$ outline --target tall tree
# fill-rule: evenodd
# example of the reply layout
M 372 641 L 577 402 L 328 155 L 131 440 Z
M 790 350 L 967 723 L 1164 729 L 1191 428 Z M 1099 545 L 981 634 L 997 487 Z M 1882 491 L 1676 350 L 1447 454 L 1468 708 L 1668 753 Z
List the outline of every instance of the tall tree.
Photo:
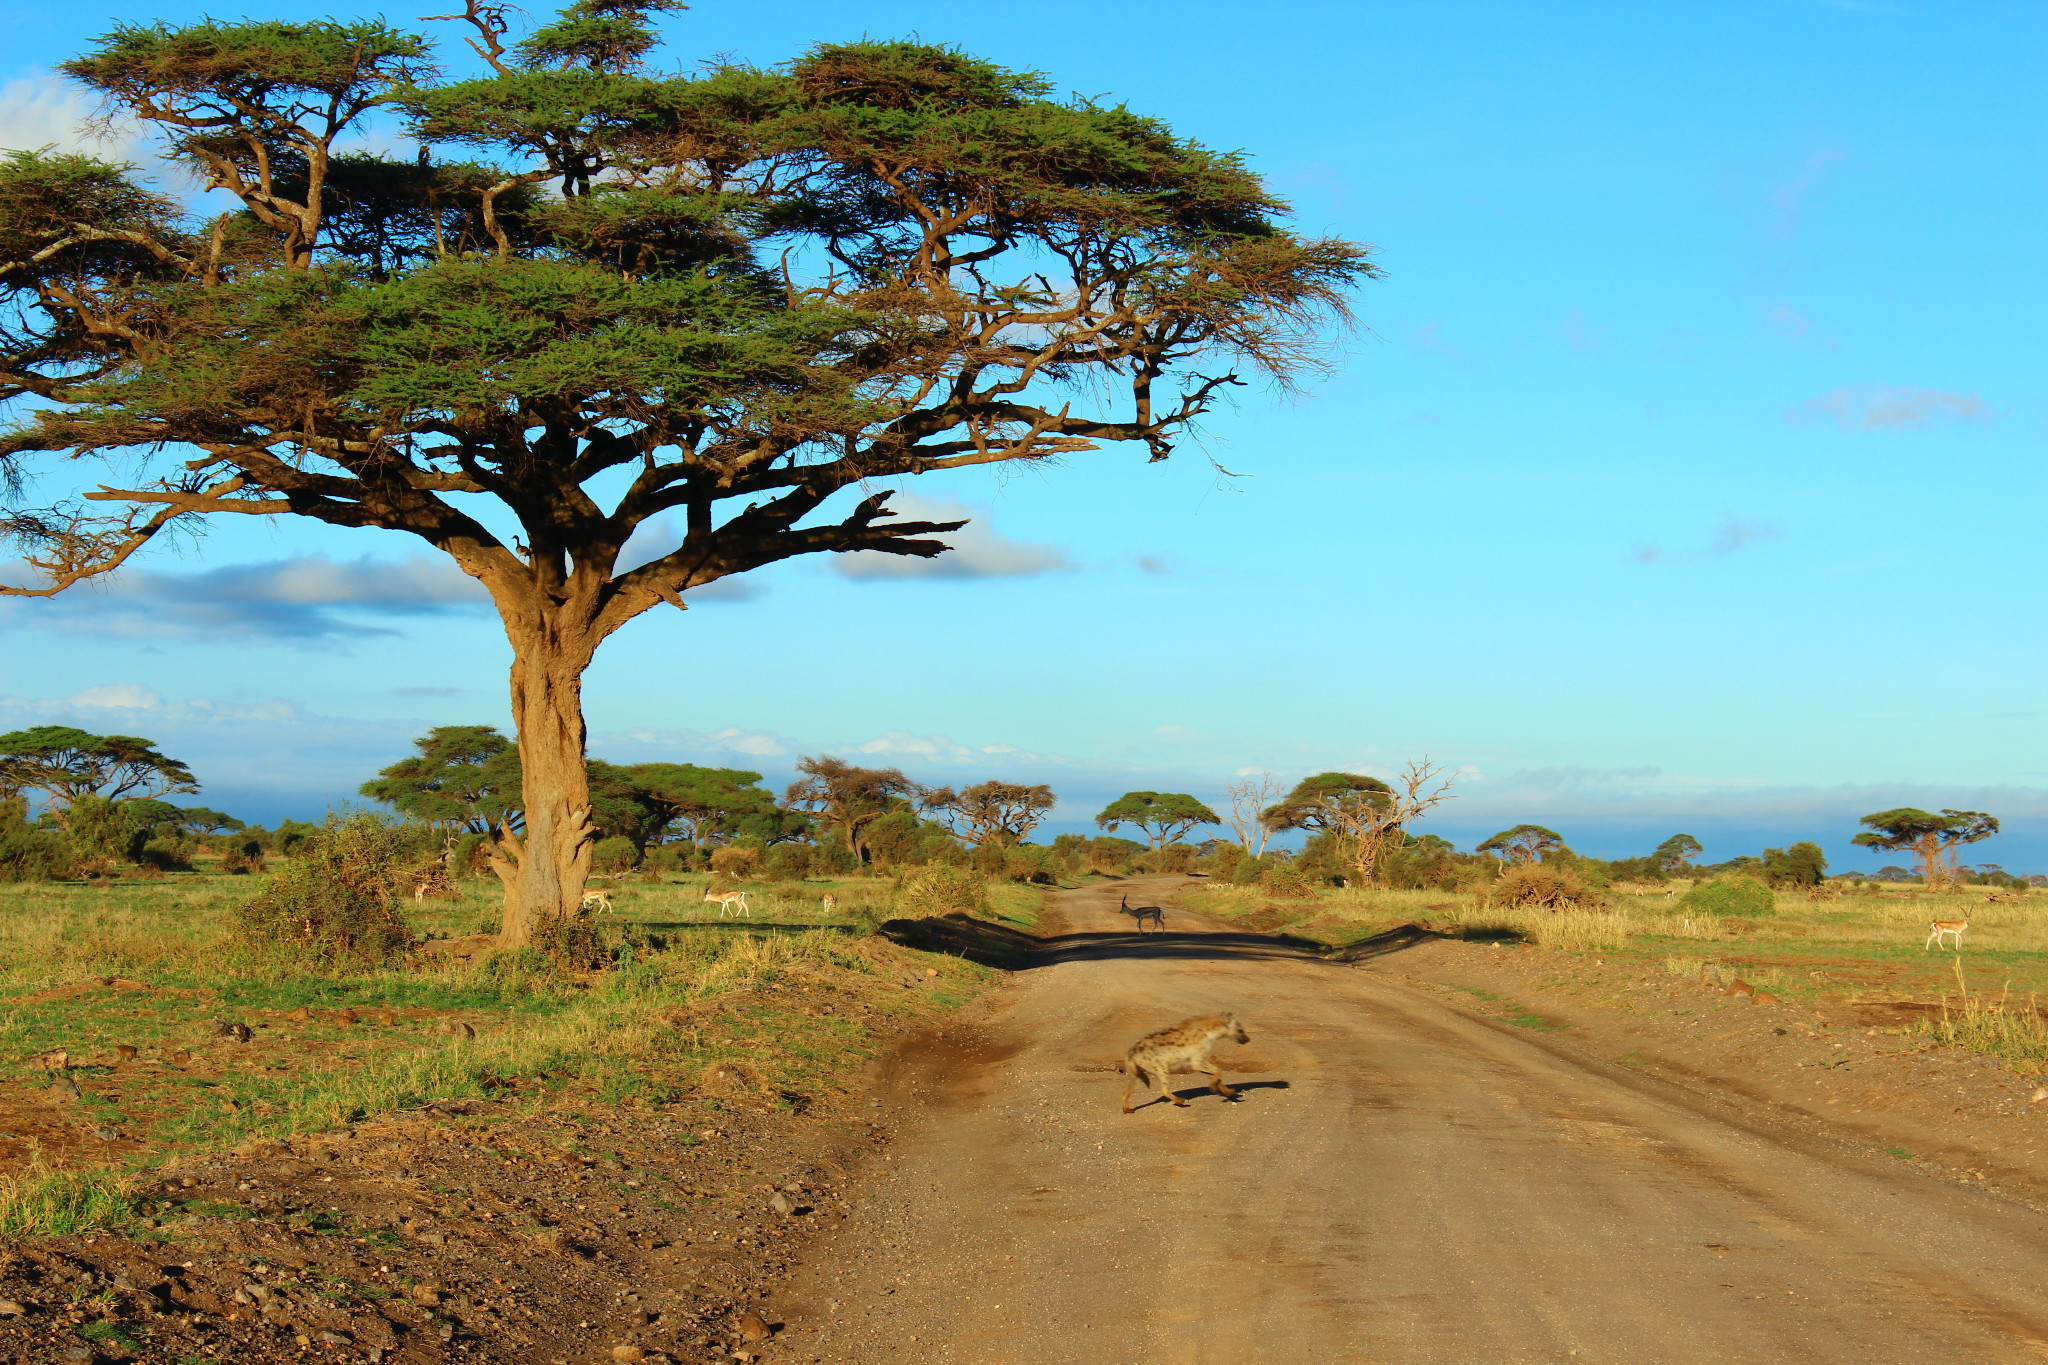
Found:
M 1322 830 L 1330 828 L 1333 816 L 1343 819 L 1357 807 L 1384 807 L 1392 798 L 1392 788 L 1382 780 L 1361 774 L 1331 771 L 1306 777 L 1296 784 L 1284 800 L 1265 810 L 1264 818 L 1269 828 L 1276 832 L 1292 829 Z
M 950 786 L 930 792 L 922 802 L 926 810 L 938 812 L 956 837 L 976 848 L 1011 848 L 1023 842 L 1058 801 L 1048 785 L 1026 785 L 990 780 L 965 787 L 956 793 Z
M 1691 860 L 1703 853 L 1703 846 L 1692 835 L 1681 833 L 1669 837 L 1657 846 L 1650 856 L 1650 861 L 1665 872 L 1674 872 L 1685 868 Z
M 1928 889 L 1936 891 L 1953 878 L 1961 878 L 1952 852 L 1960 846 L 1977 842 L 1999 833 L 1999 819 L 1981 812 L 1944 809 L 1937 815 L 1915 808 L 1899 808 L 1866 815 L 1859 822 L 1869 828 L 1852 839 L 1854 845 L 1892 852 L 1911 851 L 1919 860 L 1921 873 Z
M 199 791 L 199 783 L 185 764 L 159 753 L 153 741 L 133 736 L 93 734 L 68 726 L 40 726 L 0 735 L 0 798 L 35 789 L 48 797 L 49 811 L 60 825 L 68 828 L 70 807 L 82 797 L 94 796 L 110 802 Z
M 1495 834 L 1476 846 L 1476 852 L 1492 853 L 1518 865 L 1529 863 L 1549 852 L 1564 847 L 1563 837 L 1552 829 L 1532 824 L 1522 824 Z
M 895 768 L 877 769 L 861 768 L 829 755 L 801 758 L 796 766 L 802 776 L 785 790 L 785 804 L 793 809 L 813 813 L 821 824 L 840 833 L 846 844 L 865 863 L 871 858 L 867 837 L 870 826 L 923 794 L 924 789 Z
M 1145 834 L 1151 848 L 1157 850 L 1177 842 L 1197 825 L 1222 823 L 1214 811 L 1190 794 L 1129 791 L 1101 811 L 1096 818 L 1097 826 L 1112 833 L 1123 824 L 1133 825 Z
M 118 109 L 165 133 L 172 153 L 242 205 L 208 224 L 107 163 L 22 151 L 0 163 L 0 397 L 35 400 L 0 443 L 7 474 L 28 475 L 35 456 L 108 458 L 126 477 L 0 523 L 43 577 L 7 591 L 46 595 L 114 568 L 183 518 L 290 515 L 416 535 L 487 588 L 512 646 L 511 695 L 527 788 L 524 837 L 504 832 L 506 943 L 579 905 L 592 839 L 580 681 L 599 644 L 632 618 L 725 576 L 805 553 L 867 551 L 934 557 L 957 524 L 892 521 L 885 491 L 827 513 L 835 494 L 902 476 L 1134 444 L 1156 460 L 1247 374 L 1292 386 L 1318 369 L 1320 335 L 1374 268 L 1355 244 L 1290 232 L 1283 205 L 1237 155 L 1212 151 L 1125 107 L 1053 98 L 1051 82 L 927 43 L 867 42 L 822 46 L 772 72 L 722 62 L 682 76 L 651 69 L 652 15 L 675 0 L 582 0 L 508 47 L 501 6 L 466 0 L 480 76 L 444 80 L 424 39 L 371 20 L 120 25 L 64 69 Z M 472 149 L 479 163 L 340 156 L 335 145 L 378 106 L 399 109 L 425 147 Z M 626 541 L 676 514 L 681 544 L 646 563 L 621 568 Z

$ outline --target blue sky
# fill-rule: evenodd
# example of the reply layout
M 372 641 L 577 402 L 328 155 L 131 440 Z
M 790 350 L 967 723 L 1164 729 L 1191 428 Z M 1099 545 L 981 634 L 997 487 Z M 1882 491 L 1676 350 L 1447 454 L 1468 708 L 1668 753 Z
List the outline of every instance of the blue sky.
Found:
M 1296 399 L 1251 389 L 1166 465 L 1114 448 L 1030 473 L 943 476 L 910 491 L 977 517 L 957 562 L 914 577 L 864 575 L 846 560 L 778 565 L 693 605 L 643 618 L 605 646 L 587 684 L 594 754 L 744 763 L 782 781 L 795 754 L 832 748 L 942 782 L 996 776 L 1052 782 L 1071 826 L 1129 786 L 1217 795 L 1240 769 L 1390 771 L 1425 752 L 1465 774 L 1433 829 L 1466 845 L 1520 819 L 1554 825 L 1582 850 L 1619 856 L 1685 828 L 1717 858 L 1811 837 L 1843 868 L 1876 864 L 1848 847 L 1860 813 L 1899 804 L 1987 809 L 2008 822 L 1981 857 L 2048 871 L 2041 520 L 2048 435 L 2037 319 L 2048 311 L 2040 5 L 1877 3 L 1266 5 L 1149 6 L 705 3 L 665 21 L 677 65 L 716 53 L 773 64 L 820 40 L 915 34 L 1048 74 L 1064 89 L 1122 100 L 1209 144 L 1244 149 L 1313 229 L 1372 243 L 1388 277 L 1361 290 L 1335 374 Z M 505 646 L 464 582 L 396 537 L 282 524 L 226 527 L 94 594 L 0 606 L 0 724 L 57 717 L 156 736 L 206 778 L 208 803 L 261 817 L 318 812 L 432 723 L 504 720 Z M 199 5 L 9 8 L 0 146 L 64 141 L 86 104 L 46 74 L 114 18 L 196 18 Z M 256 13 L 327 14 L 293 2 Z

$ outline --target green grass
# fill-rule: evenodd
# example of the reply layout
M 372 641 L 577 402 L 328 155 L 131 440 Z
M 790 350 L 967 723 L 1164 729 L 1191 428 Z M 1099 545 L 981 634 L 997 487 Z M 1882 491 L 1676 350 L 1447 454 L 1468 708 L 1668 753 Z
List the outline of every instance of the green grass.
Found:
M 1620 888 L 1596 908 L 1558 913 L 1487 908 L 1471 895 L 1440 891 L 1324 890 L 1305 900 L 1276 901 L 1255 889 L 1210 885 L 1186 894 L 1186 904 L 1200 912 L 1341 946 L 1411 921 L 1472 939 L 1508 935 L 1568 953 L 1725 986 L 1736 979 L 1795 1003 L 1913 1002 L 1943 1006 L 1941 1016 L 1905 1028 L 1945 1044 L 1993 1056 L 2023 1070 L 2048 1069 L 2048 1031 L 2034 1005 L 2048 996 L 2048 894 L 2037 891 L 2014 903 L 1990 903 L 1983 887 L 1933 896 L 1909 887 L 1817 898 L 1795 891 L 1777 891 L 1771 915 L 1747 919 L 1687 917 L 1675 896 L 1654 888 Z M 1930 919 L 1968 919 L 1970 924 L 1961 953 L 1925 949 Z
M 663 1105 L 694 1091 L 709 1073 L 761 1103 L 795 1107 L 837 1084 L 874 1048 L 867 1012 L 912 1016 L 945 1010 L 970 997 L 993 973 L 966 960 L 903 949 L 868 933 L 890 910 L 889 883 L 875 878 L 752 886 L 751 918 L 723 919 L 702 898 L 708 878 L 608 884 L 617 911 L 601 918 L 608 933 L 638 947 L 616 968 L 596 975 L 558 972 L 532 954 L 420 955 L 402 964 L 323 963 L 237 940 L 232 911 L 263 879 L 198 872 L 91 888 L 80 884 L 0 884 L 0 1085 L 49 1085 L 38 1055 L 63 1048 L 82 1097 L 51 1096 L 59 1130 L 112 1121 L 147 1144 L 130 1168 L 257 1138 L 331 1129 L 432 1100 L 499 1098 L 530 1106 L 559 1104 L 568 1090 L 614 1105 Z M 133 1214 L 122 1174 L 33 1165 L 0 1184 L 0 1236 L 40 1235 L 116 1225 Z M 458 899 L 406 905 L 422 936 L 464 937 L 497 914 L 489 883 L 464 883 Z M 1034 922 L 1039 892 L 995 887 L 997 912 L 1013 922 Z M 216 1017 L 249 1024 L 247 1045 L 209 1036 Z M 54 1167 L 104 1160 L 100 1149 L 53 1157 Z M 474 1029 L 474 1039 L 438 1032 L 436 1024 L 458 1020 Z M 824 892 L 836 894 L 838 914 L 824 914 Z M 922 985 L 904 988 L 906 958 Z M 139 1049 L 132 1061 L 116 1057 L 116 1044 Z

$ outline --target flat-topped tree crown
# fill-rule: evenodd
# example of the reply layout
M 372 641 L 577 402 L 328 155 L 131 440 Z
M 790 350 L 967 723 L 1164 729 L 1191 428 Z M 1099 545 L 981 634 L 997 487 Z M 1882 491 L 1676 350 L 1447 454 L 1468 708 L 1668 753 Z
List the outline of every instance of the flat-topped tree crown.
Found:
M 42 577 L 4 591 L 48 594 L 113 569 L 180 520 L 221 515 L 300 515 L 332 525 L 403 530 L 445 553 L 489 591 L 509 638 L 527 828 L 502 834 L 508 944 L 578 905 L 593 836 L 579 684 L 598 644 L 633 617 L 723 577 L 802 554 L 862 551 L 933 557 L 959 523 L 897 521 L 874 481 L 1002 462 L 1044 460 L 1129 443 L 1160 460 L 1228 387 L 1254 375 L 1288 386 L 1318 369 L 1320 337 L 1352 286 L 1377 272 L 1357 245 L 1292 233 L 1279 202 L 1239 156 L 1205 148 L 1126 108 L 1052 96 L 1049 82 L 940 46 L 905 41 L 828 44 L 772 71 L 725 62 L 682 76 L 654 66 L 656 0 L 585 0 L 515 41 L 500 8 L 470 0 L 464 14 L 474 74 L 445 78 L 424 38 L 376 23 L 255 21 L 119 28 L 65 68 L 121 111 L 167 132 L 169 148 L 240 207 L 195 220 L 119 167 L 32 151 L 0 162 L 0 396 L 36 398 L 0 436 L 0 468 L 17 480 L 62 473 L 62 460 L 103 456 L 121 478 L 38 507 L 17 500 L 0 525 Z M 341 145 L 378 108 L 403 115 L 423 149 L 395 159 Z M 644 526 L 669 552 L 624 568 L 621 550 Z

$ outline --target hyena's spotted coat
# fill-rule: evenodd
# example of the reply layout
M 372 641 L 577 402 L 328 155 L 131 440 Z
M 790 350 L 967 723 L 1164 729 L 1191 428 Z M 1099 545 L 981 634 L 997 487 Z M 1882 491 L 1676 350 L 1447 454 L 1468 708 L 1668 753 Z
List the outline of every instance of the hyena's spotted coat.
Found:
M 1123 1100 L 1123 1113 L 1132 1113 L 1131 1096 L 1133 1086 L 1142 1080 L 1148 1087 L 1155 1085 L 1175 1106 L 1186 1107 L 1187 1102 L 1170 1088 L 1170 1076 L 1175 1070 L 1209 1075 L 1211 1090 L 1227 1098 L 1234 1098 L 1237 1092 L 1223 1082 L 1220 1071 L 1209 1055 L 1217 1042 L 1228 1037 L 1241 1045 L 1249 1042 L 1249 1037 L 1234 1013 L 1186 1020 L 1142 1037 L 1127 1050 L 1124 1067 L 1127 1077 Z

